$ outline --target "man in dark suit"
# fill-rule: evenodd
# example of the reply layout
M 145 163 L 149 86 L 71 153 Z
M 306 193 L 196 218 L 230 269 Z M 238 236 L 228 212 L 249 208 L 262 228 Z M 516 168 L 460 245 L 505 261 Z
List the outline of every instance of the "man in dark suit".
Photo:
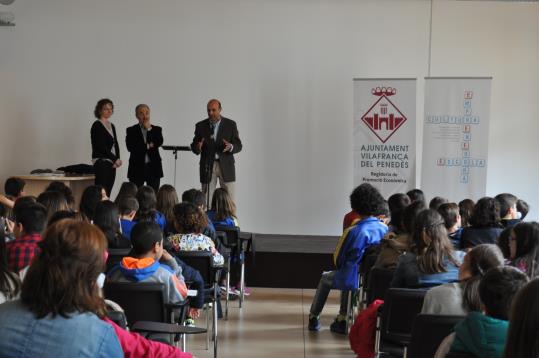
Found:
M 135 112 L 139 123 L 128 128 L 126 132 L 126 143 L 127 149 L 130 153 L 128 172 L 128 180 L 141 187 L 145 182 L 157 192 L 160 184 L 160 179 L 163 175 L 161 159 L 159 152 L 159 148 L 163 143 L 162 128 L 151 124 L 150 119 L 150 109 L 148 105 L 144 104 L 139 104 L 136 108 Z
M 195 129 L 195 133 L 191 147 L 193 153 L 201 155 L 200 162 L 200 181 L 202 185 L 202 190 L 206 195 L 209 187 L 209 196 L 210 202 L 217 183 L 217 178 L 221 187 L 226 188 L 234 200 L 235 165 L 234 154 L 242 151 L 242 145 L 239 135 L 236 123 L 232 120 L 221 116 L 222 106 L 218 99 L 211 99 L 207 105 L 208 118 L 197 123 Z

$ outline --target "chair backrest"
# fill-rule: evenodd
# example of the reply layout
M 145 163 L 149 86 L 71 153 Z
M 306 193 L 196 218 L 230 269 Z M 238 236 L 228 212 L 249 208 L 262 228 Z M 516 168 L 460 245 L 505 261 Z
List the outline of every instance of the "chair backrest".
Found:
M 475 355 L 468 353 L 462 353 L 450 352 L 444 357 L 449 358 L 475 358 Z
M 227 235 L 221 236 L 220 236 L 223 245 L 229 248 L 234 247 L 239 245 L 240 241 L 239 236 L 240 238 L 240 228 L 238 227 L 215 225 L 215 228 L 216 232 L 223 232 Z
M 367 288 L 367 305 L 370 305 L 374 300 L 379 299 L 384 299 L 384 298 L 393 278 L 394 270 L 392 270 L 381 268 L 372 268 L 370 271 Z
M 402 345 L 406 345 L 410 343 L 413 323 L 416 317 L 421 311 L 425 295 L 427 291 L 418 289 L 390 288 L 387 292 L 384 301 L 382 312 L 380 328 L 381 340 Z
M 108 310 L 106 315 L 109 319 L 121 328 L 126 329 L 127 329 L 127 319 L 125 313 L 120 311 Z
M 186 264 L 199 272 L 203 279 L 206 287 L 212 286 L 216 281 L 216 270 L 213 265 L 213 254 L 209 251 L 180 251 L 176 252 L 176 256 Z
M 371 250 L 367 249 L 364 254 L 359 268 L 359 272 L 362 278 L 362 283 L 364 287 L 365 288 L 366 288 L 368 284 L 368 280 L 370 272 L 374 265 L 377 259 L 378 255 L 372 248 L 374 248 L 374 246 L 370 246 Z
M 122 248 L 120 249 L 108 249 L 108 256 L 106 266 L 106 273 L 109 272 L 112 267 L 119 263 L 123 258 L 124 257 L 128 256 L 131 250 L 130 248 Z
M 419 314 L 416 318 L 413 324 L 411 340 L 407 352 L 408 352 L 407 356 L 414 358 L 430 358 L 434 356 L 438 347 L 445 337 L 450 334 L 454 326 L 465 318 L 464 316 L 431 315 L 423 314 Z
M 136 282 L 105 282 L 104 289 L 105 298 L 112 300 L 121 306 L 125 313 L 127 319 L 127 323 L 131 326 L 138 321 L 143 321 L 170 322 L 170 318 L 167 314 L 167 310 L 165 305 L 166 301 L 166 293 L 164 283 Z

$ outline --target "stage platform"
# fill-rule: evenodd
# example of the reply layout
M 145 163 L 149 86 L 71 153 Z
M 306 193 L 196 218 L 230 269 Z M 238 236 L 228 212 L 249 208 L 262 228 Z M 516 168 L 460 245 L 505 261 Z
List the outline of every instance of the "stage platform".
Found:
M 254 241 L 256 253 L 254 258 L 248 253 L 246 259 L 246 282 L 248 286 L 259 287 L 304 288 L 316 288 L 322 272 L 334 269 L 332 261 L 332 255 L 339 237 L 335 236 L 278 235 L 268 234 L 256 234 Z

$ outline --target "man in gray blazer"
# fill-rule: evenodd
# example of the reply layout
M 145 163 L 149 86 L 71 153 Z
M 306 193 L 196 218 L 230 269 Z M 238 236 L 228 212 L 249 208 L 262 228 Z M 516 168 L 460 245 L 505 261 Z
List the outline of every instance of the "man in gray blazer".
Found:
M 226 188 L 234 200 L 235 165 L 234 154 L 242 151 L 242 145 L 239 135 L 236 123 L 232 120 L 221 116 L 222 107 L 220 101 L 216 99 L 211 99 L 207 105 L 208 118 L 201 121 L 196 124 L 194 137 L 190 147 L 195 154 L 200 154 L 200 181 L 202 185 L 202 190 L 206 195 L 209 188 L 209 198 L 210 202 L 217 183 L 217 178 L 221 187 Z

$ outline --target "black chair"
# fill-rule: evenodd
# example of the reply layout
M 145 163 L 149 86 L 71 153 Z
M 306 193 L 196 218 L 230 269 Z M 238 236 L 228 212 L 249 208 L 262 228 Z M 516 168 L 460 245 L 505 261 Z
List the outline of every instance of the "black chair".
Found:
M 201 328 L 181 326 L 173 322 L 183 322 L 186 313 L 187 301 L 175 304 L 167 303 L 167 297 L 164 283 L 136 282 L 105 282 L 104 289 L 105 298 L 113 301 L 121 306 L 125 313 L 128 326 L 134 331 L 165 334 L 169 334 L 171 345 L 176 342 L 174 336 L 179 335 L 205 333 L 207 331 Z M 185 338 L 181 349 L 185 350 Z M 174 316 L 178 317 L 177 321 Z
M 241 263 L 240 273 L 240 284 L 239 307 L 241 308 L 244 300 L 245 276 L 245 245 L 252 245 L 254 238 L 254 234 L 250 233 L 242 233 L 239 227 L 224 226 L 220 225 L 215 225 L 216 232 L 220 245 L 231 251 L 227 261 L 227 272 L 226 295 L 225 318 L 226 320 L 228 316 L 228 297 L 229 293 L 228 290 L 230 286 L 230 262 L 233 257 Z
M 419 314 L 416 318 L 413 325 L 411 340 L 405 351 L 405 357 L 416 358 L 430 358 L 434 356 L 442 340 L 451 333 L 455 325 L 464 319 L 464 316 L 431 315 L 423 314 Z
M 475 356 L 473 354 L 465 353 L 450 352 L 444 357 L 449 358 L 475 358 Z
M 227 234 L 222 231 L 216 231 L 216 240 L 217 244 L 216 246 L 218 250 L 225 258 L 225 268 L 224 266 L 226 276 L 225 279 L 226 290 L 225 291 L 225 307 L 224 320 L 228 320 L 229 291 L 230 285 L 230 263 L 231 259 L 230 255 L 232 250 L 227 248 L 223 243 L 227 240 Z
M 426 290 L 414 289 L 390 288 L 385 296 L 384 303 L 379 310 L 377 321 L 377 328 L 375 344 L 375 353 L 381 352 L 400 357 L 404 355 L 404 347 L 410 343 L 413 323 L 416 317 L 421 311 Z
M 218 283 L 219 273 L 223 266 L 214 266 L 213 261 L 213 254 L 209 251 L 180 251 L 176 252 L 176 256 L 185 263 L 199 272 L 205 284 L 205 288 L 212 294 L 205 295 L 206 313 L 206 327 L 207 333 L 206 344 L 208 349 L 209 343 L 209 303 L 212 303 L 212 337 L 214 344 L 214 356 L 217 357 L 217 306 L 220 302 L 217 295 L 219 288 Z
M 369 305 L 377 299 L 384 299 L 393 278 L 394 270 L 392 270 L 381 268 L 372 268 L 370 271 L 367 288 L 367 305 Z
M 347 309 L 346 318 L 346 327 L 345 331 L 348 333 L 350 328 L 355 323 L 355 318 L 365 306 L 366 301 L 367 283 L 368 282 L 367 278 L 372 267 L 376 261 L 377 255 L 377 246 L 370 246 L 365 250 L 363 258 L 359 267 L 358 280 L 357 289 L 348 291 Z
M 370 272 L 372 269 L 378 257 L 377 246 L 370 246 L 365 252 L 361 263 L 359 269 L 360 290 L 358 300 L 358 311 L 364 308 L 366 304 L 367 300 L 367 290 L 369 279 Z
M 131 250 L 130 248 L 123 248 L 121 249 L 108 249 L 108 256 L 106 265 L 106 269 L 105 273 L 108 273 L 112 267 L 113 267 L 117 264 L 119 264 L 124 257 L 128 256 Z
M 113 322 L 120 327 L 124 329 L 127 329 L 127 320 L 124 312 L 121 311 L 107 310 L 106 316 L 109 319 Z

